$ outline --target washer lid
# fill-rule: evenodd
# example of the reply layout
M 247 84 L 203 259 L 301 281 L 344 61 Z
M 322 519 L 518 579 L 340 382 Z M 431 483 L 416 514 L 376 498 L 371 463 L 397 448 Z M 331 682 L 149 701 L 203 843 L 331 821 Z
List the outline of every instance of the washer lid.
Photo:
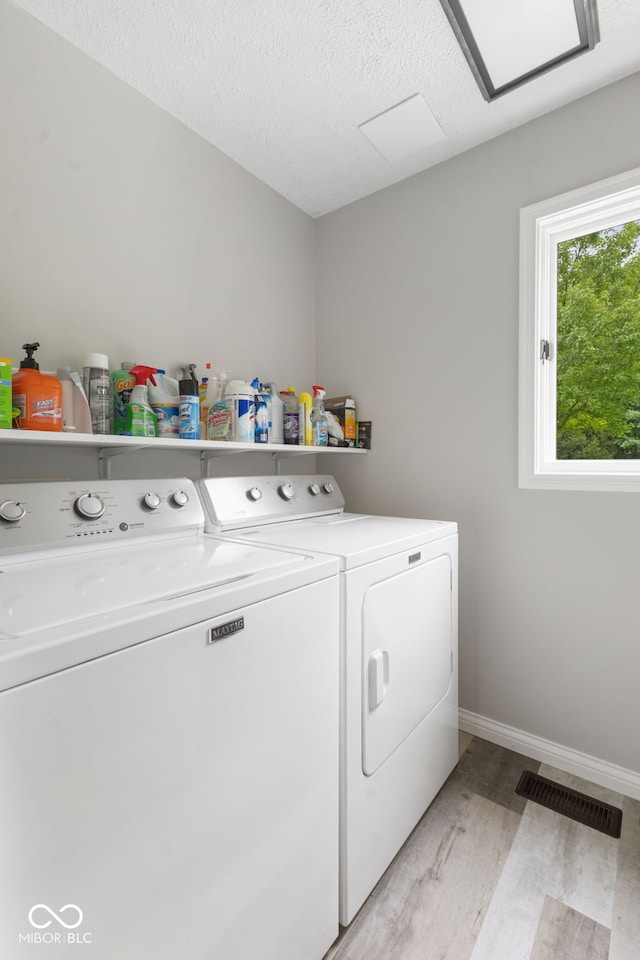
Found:
M 343 570 L 381 559 L 457 533 L 456 522 L 340 513 L 338 514 L 281 523 L 268 524 L 230 533 L 230 537 L 236 535 L 244 540 L 266 545 L 334 555 L 340 557 Z
M 222 541 L 202 535 L 185 540 L 116 548 L 75 552 L 66 559 L 24 561 L 0 568 L 0 690 L 7 689 L 199 623 L 245 616 L 253 623 L 259 622 L 260 602 L 334 576 L 337 590 L 338 559 L 325 556 L 317 557 Z
M 65 558 L 32 560 L 3 566 L 0 560 L 0 640 L 22 637 L 36 631 L 58 627 L 118 611 L 126 618 L 126 610 L 159 600 L 169 600 L 213 588 L 220 590 L 232 583 L 281 574 L 304 563 L 307 558 L 291 553 L 277 552 L 219 541 L 203 535 L 186 540 L 77 552 Z

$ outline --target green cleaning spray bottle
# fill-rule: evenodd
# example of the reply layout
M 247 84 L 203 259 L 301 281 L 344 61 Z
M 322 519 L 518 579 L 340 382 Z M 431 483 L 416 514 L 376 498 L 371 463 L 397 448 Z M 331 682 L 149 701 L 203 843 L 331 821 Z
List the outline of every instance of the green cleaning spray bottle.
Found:
M 154 375 L 158 369 L 142 365 L 136 365 L 129 370 L 130 374 L 136 379 L 136 384 L 131 393 L 129 402 L 126 408 L 126 428 L 121 435 L 152 437 L 157 437 L 157 417 L 149 402 L 147 386 L 147 380 L 156 385 Z

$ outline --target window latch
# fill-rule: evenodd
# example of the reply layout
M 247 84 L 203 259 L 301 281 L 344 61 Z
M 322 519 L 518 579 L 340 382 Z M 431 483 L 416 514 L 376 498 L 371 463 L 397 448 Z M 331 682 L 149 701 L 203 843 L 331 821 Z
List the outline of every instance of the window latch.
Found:
M 550 341 L 542 339 L 544 340 L 540 340 L 540 359 L 542 363 L 550 360 L 551 353 L 550 348 Z

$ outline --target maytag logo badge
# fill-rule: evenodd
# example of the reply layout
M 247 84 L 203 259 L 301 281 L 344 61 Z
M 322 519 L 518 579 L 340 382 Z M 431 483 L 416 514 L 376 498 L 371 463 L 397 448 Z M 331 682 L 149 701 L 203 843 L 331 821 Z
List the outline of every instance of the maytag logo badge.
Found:
M 418 562 L 421 558 L 421 552 L 417 552 L 408 556 L 408 563 L 410 564 Z
M 245 625 L 244 622 L 244 617 L 240 617 L 210 629 L 208 643 L 214 643 L 220 640 L 228 637 L 243 630 Z

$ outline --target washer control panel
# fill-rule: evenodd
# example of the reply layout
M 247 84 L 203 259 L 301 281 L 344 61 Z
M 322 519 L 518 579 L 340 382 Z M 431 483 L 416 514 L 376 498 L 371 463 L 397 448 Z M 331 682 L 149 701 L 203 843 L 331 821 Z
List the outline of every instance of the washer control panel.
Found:
M 323 475 L 210 478 L 199 481 L 199 490 L 205 509 L 207 529 L 212 531 L 229 530 L 238 528 L 342 512 L 344 508 L 344 499 L 336 481 L 332 476 Z
M 202 530 L 204 526 L 204 512 L 192 480 L 181 478 L 172 480 L 107 480 L 68 482 L 9 483 L 0 485 L 0 557 L 27 551 L 39 551 L 67 545 L 81 545 L 127 540 L 134 537 L 183 535 L 191 529 Z

